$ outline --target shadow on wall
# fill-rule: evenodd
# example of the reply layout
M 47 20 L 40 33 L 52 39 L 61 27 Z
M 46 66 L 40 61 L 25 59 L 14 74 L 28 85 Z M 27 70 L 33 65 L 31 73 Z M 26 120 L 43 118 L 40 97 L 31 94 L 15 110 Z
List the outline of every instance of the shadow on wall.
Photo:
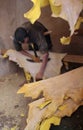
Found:
M 17 71 L 17 67 L 16 64 L 6 59 L 2 59 L 4 58 L 0 55 L 0 78 L 2 76 L 6 76 L 6 75 Z M 5 49 L 5 46 L 3 41 L 1 37 L 0 38 L 0 49 Z

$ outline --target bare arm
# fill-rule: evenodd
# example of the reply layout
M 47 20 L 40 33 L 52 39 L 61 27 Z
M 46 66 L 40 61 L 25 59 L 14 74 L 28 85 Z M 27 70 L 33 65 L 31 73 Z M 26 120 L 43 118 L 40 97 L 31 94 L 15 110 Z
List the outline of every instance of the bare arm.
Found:
M 20 53 L 31 58 L 33 58 L 33 56 L 31 54 L 24 50 L 20 51 Z
M 33 55 L 24 50 L 23 50 L 21 51 L 20 52 L 20 53 L 31 58 L 33 61 L 38 62 L 40 61 L 39 57 L 36 57 Z
M 48 60 L 49 53 L 48 52 L 44 54 L 43 57 L 42 64 L 39 71 L 36 75 L 36 81 L 39 80 L 41 80 L 43 76 L 45 70 Z

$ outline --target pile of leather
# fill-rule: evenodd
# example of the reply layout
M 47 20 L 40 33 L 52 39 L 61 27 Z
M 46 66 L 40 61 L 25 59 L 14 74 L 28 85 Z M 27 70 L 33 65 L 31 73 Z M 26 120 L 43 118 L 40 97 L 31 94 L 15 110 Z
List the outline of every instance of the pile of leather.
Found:
M 65 116 L 71 116 L 71 114 L 77 110 L 79 106 L 83 105 L 83 67 L 81 67 L 61 75 L 51 78 L 33 83 L 28 84 L 24 84 L 24 86 L 18 90 L 18 93 L 24 93 L 24 96 L 27 97 L 32 97 L 33 100 L 34 98 L 33 102 L 29 104 L 29 108 L 27 121 L 27 125 L 25 129 L 26 130 L 49 130 L 51 124 L 58 125 L 60 124 L 61 119 Z M 40 97 L 41 93 L 43 95 Z

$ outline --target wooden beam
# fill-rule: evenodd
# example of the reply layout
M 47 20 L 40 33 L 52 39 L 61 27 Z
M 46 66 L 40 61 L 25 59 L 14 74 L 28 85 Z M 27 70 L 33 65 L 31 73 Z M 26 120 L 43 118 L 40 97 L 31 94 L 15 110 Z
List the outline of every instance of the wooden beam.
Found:
M 67 54 L 63 59 L 63 60 L 61 61 L 66 62 L 79 63 L 83 63 L 83 56 L 81 55 L 69 55 Z

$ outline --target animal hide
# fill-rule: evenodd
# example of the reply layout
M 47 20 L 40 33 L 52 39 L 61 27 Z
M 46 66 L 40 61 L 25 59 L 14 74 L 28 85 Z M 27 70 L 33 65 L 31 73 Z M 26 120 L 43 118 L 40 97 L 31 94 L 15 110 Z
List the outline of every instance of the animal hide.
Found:
M 31 97 L 36 100 L 29 104 L 29 110 L 27 122 L 27 126 L 26 126 L 25 130 L 48 130 L 50 127 L 47 128 L 45 124 L 51 124 L 51 123 L 58 125 L 60 124 L 60 119 L 65 116 L 71 116 L 71 115 L 79 106 L 83 105 L 83 67 L 79 67 L 81 68 L 76 69 L 61 75 L 51 78 L 41 81 L 29 84 L 25 84 L 19 91 L 18 89 L 18 93 L 24 93 L 24 96 L 27 97 Z M 43 95 L 44 96 L 40 99 L 37 99 L 42 91 Z M 55 124 L 53 121 L 53 119 L 55 119 Z M 48 101 L 48 104 L 45 103 Z M 43 104 L 43 107 L 40 106 Z M 45 104 L 47 105 L 44 105 Z
M 32 83 L 26 84 L 21 88 L 19 89 L 17 93 L 24 93 L 24 96 L 27 97 L 31 97 L 36 100 L 29 104 L 29 111 L 27 121 L 27 125 L 25 129 L 26 130 L 49 130 L 51 124 L 58 125 L 59 125 L 62 117 L 67 116 L 71 116 L 71 115 L 79 106 L 83 105 L 83 67 L 79 67 L 81 68 L 76 69 L 61 75 L 49 78 L 48 79 Z M 17 63 L 20 67 L 25 68 L 26 71 L 30 71 L 32 72 L 36 69 L 34 68 L 38 69 L 38 68 L 37 64 L 39 64 L 39 68 L 41 63 L 36 63 L 32 63 L 26 60 L 28 58 L 15 50 L 8 50 L 5 54 L 9 56 L 9 59 Z M 57 59 L 58 62 L 61 63 L 61 59 L 63 56 L 59 54 L 54 53 L 50 53 L 50 55 L 49 55 L 51 59 L 49 62 L 48 60 L 47 73 L 49 70 L 49 68 L 54 70 L 55 70 L 56 65 L 59 67 L 58 69 L 60 69 L 59 64 L 56 64 L 55 59 Z M 39 99 L 38 97 L 39 97 L 41 93 L 43 93 L 43 97 Z M 52 65 L 52 60 L 54 61 L 52 68 L 50 65 Z M 52 73 L 52 70 L 51 71 L 49 74 Z M 54 76 L 54 74 L 50 76 Z M 55 74 L 58 75 L 58 73 Z M 65 55 L 64 53 L 63 55 Z M 46 75 L 48 76 L 48 74 Z M 39 53 L 38 54 L 39 56 Z
M 32 23 L 33 23 L 40 17 L 41 13 L 41 8 L 46 6 L 49 5 L 50 5 L 52 13 L 52 16 L 55 17 L 59 17 L 67 21 L 70 27 L 70 32 L 71 32 L 69 37 L 67 39 L 65 36 L 65 39 L 61 39 L 61 43 L 64 44 L 69 44 L 71 39 L 71 37 L 75 30 L 75 26 L 78 20 L 80 13 L 83 9 L 83 0 L 32 0 L 33 4 L 33 7 L 28 12 L 24 14 L 24 17 L 29 19 L 31 22 Z
M 9 60 L 10 60 L 18 64 L 19 66 L 19 67 L 23 68 L 25 72 L 29 72 L 32 76 L 35 80 L 35 76 L 36 74 L 39 70 L 42 63 L 42 62 L 37 63 L 35 62 L 31 62 L 27 60 L 30 60 L 30 58 L 22 54 L 21 53 L 11 49 L 12 50 L 8 50 L 6 53 L 7 56 L 9 56 Z M 44 79 L 45 79 L 56 76 L 57 75 L 60 73 L 60 69 L 61 65 L 62 65 L 61 60 L 65 55 L 65 52 L 64 54 L 49 52 L 49 57 L 50 59 L 47 64 L 43 78 Z M 39 58 L 40 56 L 41 61 L 42 59 L 42 54 L 38 52 L 37 51 Z M 28 52 L 34 55 L 35 54 L 31 51 Z

